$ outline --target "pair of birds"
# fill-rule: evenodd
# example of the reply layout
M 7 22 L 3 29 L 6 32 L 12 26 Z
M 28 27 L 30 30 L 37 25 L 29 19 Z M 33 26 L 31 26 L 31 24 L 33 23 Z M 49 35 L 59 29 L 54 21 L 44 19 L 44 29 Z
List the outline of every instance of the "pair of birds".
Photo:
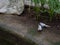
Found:
M 38 31 L 42 31 L 44 27 L 49 28 L 47 27 L 52 27 L 50 26 L 45 24 L 41 22 L 38 24 Z

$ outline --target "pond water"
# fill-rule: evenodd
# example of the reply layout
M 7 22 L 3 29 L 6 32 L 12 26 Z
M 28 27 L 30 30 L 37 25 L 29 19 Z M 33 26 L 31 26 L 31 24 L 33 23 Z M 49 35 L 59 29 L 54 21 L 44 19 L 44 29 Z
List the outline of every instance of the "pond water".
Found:
M 5 31 L 5 29 L 1 28 L 0 29 L 0 45 L 35 45 L 35 43 L 30 40 L 30 41 L 26 39 L 21 37 L 22 36 L 15 35 L 9 32 L 10 31 Z

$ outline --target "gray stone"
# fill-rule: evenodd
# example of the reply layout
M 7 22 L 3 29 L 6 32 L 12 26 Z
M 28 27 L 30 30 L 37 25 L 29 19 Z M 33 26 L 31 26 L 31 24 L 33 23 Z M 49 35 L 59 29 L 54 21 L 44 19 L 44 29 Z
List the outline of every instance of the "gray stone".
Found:
M 0 0 L 0 13 L 13 14 L 21 14 L 22 13 L 24 9 L 24 5 L 23 0 Z

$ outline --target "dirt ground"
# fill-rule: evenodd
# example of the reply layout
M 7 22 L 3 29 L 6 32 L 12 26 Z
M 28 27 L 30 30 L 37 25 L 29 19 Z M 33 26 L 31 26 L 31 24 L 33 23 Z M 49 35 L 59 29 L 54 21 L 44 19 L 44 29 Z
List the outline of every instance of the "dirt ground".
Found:
M 16 25 L 20 24 L 24 25 L 24 29 L 26 26 L 28 29 L 26 33 L 26 35 L 30 35 L 32 40 L 33 40 L 39 44 L 40 45 L 55 45 L 55 43 L 59 42 L 59 44 L 56 45 L 59 45 L 60 45 L 60 18 L 59 20 L 54 20 L 51 22 L 50 22 L 46 19 L 40 19 L 40 21 L 39 22 L 35 20 L 37 19 L 34 18 L 33 12 L 31 10 L 30 14 L 26 9 L 22 14 L 18 16 L 16 15 L 8 15 L 0 14 L 0 20 L 4 20 L 5 22 L 8 21 L 10 21 L 7 23 L 12 23 L 10 22 L 16 23 L 14 22 L 19 23 Z M 39 23 L 40 22 L 43 22 L 51 26 L 52 27 L 43 29 L 43 31 L 42 32 L 38 32 L 37 29 L 38 22 Z M 22 30 L 23 31 L 24 31 L 23 27 Z M 22 27 L 21 25 L 20 27 Z M 31 12 L 32 12 L 32 13 L 31 14 Z M 25 30 L 26 30 L 26 29 L 25 28 Z
M 30 31 L 28 31 L 31 34 L 35 36 L 38 36 L 36 38 L 39 38 L 40 34 L 42 39 L 41 40 L 44 42 L 43 40 L 45 39 L 46 40 L 54 45 L 55 45 L 54 43 L 56 43 L 59 42 L 59 44 L 56 44 L 56 45 L 60 45 L 60 19 L 55 19 L 55 18 L 50 22 L 48 18 L 42 18 L 41 16 L 40 20 L 38 21 L 35 19 L 35 17 L 34 17 L 34 12 L 31 10 L 31 12 L 28 12 L 28 10 L 26 9 L 23 14 L 21 15 L 21 17 L 26 17 L 23 20 L 26 18 L 26 20 L 24 22 L 26 21 L 26 23 L 25 24 L 28 24 L 28 26 L 30 26 L 30 28 L 32 28 L 32 29 L 30 29 Z M 46 24 L 50 25 L 51 27 L 50 28 L 43 29 L 43 31 L 42 32 L 39 32 L 37 31 L 37 26 L 39 22 L 44 22 Z M 35 31 L 32 31 L 32 30 L 35 30 Z M 46 16 L 49 15 L 47 14 Z M 47 44 L 44 44 L 47 45 Z M 44 37 L 46 37 L 44 38 Z M 46 42 L 45 43 L 46 43 Z

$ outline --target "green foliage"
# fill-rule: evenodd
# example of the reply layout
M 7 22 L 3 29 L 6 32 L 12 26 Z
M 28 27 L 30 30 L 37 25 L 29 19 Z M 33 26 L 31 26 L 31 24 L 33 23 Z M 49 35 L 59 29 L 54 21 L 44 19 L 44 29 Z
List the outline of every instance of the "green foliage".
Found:
M 40 12 L 40 8 L 38 7 L 34 7 L 34 11 L 36 12 L 35 15 L 37 21 L 38 19 L 38 18 L 40 15 L 39 16 Z
M 40 16 L 40 12 L 43 12 L 44 10 L 43 5 L 45 4 L 45 0 L 31 0 L 32 3 L 33 1 L 35 5 L 34 10 L 36 12 L 35 15 L 36 13 L 35 17 L 36 15 L 36 20 L 38 20 Z M 41 2 L 41 6 L 40 8 L 40 4 Z
M 35 8 L 34 9 L 36 13 L 37 19 L 39 15 L 39 13 L 43 12 L 43 13 L 47 11 L 49 14 L 50 18 L 50 21 L 52 21 L 52 18 L 55 16 L 54 13 L 60 13 L 60 4 L 59 0 L 47 0 L 49 1 L 45 0 L 32 0 L 30 1 L 35 3 Z M 47 10 L 44 8 L 44 4 L 48 4 L 49 8 L 48 10 Z M 41 6 L 39 5 L 41 2 Z M 40 7 L 39 8 L 39 6 L 40 6 Z
M 49 12 L 50 17 L 50 21 L 52 21 L 53 16 L 56 16 L 53 14 L 55 13 L 53 12 L 58 13 L 60 8 L 60 4 L 59 0 L 49 0 L 48 2 L 49 8 L 50 8 L 48 12 Z

